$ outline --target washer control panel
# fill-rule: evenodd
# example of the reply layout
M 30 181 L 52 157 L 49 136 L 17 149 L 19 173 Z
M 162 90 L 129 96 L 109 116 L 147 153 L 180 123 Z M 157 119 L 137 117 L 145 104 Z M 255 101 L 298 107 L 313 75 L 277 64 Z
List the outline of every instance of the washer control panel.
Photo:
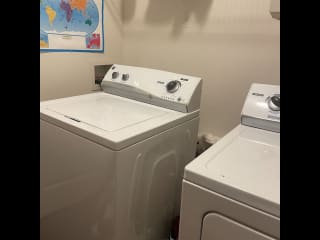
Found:
M 241 115 L 241 124 L 246 125 L 271 131 L 280 132 L 280 85 L 275 85 L 259 84 L 256 83 L 252 84 L 244 104 Z
M 109 93 L 136 100 L 183 112 L 191 112 L 200 108 L 200 103 L 202 79 L 201 78 L 175 73 L 153 69 L 122 65 L 114 64 L 106 74 L 101 84 L 104 91 Z

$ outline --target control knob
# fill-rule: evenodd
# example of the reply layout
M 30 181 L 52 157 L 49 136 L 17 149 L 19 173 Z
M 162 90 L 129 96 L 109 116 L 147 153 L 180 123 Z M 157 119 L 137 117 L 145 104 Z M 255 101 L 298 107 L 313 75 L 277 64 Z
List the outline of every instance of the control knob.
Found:
M 119 72 L 113 72 L 112 75 L 112 79 L 116 79 L 119 75 Z
M 180 88 L 181 84 L 178 80 L 172 80 L 174 81 L 169 81 L 171 82 L 167 83 L 166 88 L 169 93 L 173 93 L 175 92 Z
M 274 111 L 280 111 L 280 96 L 277 96 L 275 95 L 273 96 L 269 99 L 268 104 L 269 108 Z
M 129 74 L 123 74 L 122 76 L 122 80 L 125 81 L 127 81 L 129 78 Z

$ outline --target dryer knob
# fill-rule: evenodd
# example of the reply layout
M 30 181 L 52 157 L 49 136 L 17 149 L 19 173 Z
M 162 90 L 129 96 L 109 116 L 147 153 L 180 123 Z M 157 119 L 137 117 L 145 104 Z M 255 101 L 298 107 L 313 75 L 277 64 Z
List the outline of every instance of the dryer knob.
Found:
M 280 96 L 272 96 L 269 101 L 268 104 L 269 108 L 274 111 L 280 111 Z

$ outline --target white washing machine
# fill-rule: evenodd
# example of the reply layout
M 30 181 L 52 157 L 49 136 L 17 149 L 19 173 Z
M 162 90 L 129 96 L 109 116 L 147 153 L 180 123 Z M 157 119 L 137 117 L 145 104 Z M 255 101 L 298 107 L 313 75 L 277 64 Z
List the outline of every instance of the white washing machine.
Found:
M 195 155 L 199 117 L 199 111 L 202 79 L 196 77 L 150 69 L 119 65 L 113 65 L 102 81 L 103 92 L 88 94 L 42 102 L 40 104 L 40 233 L 41 240 L 130 240 L 146 240 L 167 239 L 172 219 L 179 213 L 181 185 L 185 165 L 193 159 Z
M 280 239 L 280 87 L 275 85 L 253 84 L 250 89 L 243 108 L 241 118 L 241 123 L 197 158 L 186 166 L 183 181 L 181 211 L 179 231 L 179 240 L 255 240 Z

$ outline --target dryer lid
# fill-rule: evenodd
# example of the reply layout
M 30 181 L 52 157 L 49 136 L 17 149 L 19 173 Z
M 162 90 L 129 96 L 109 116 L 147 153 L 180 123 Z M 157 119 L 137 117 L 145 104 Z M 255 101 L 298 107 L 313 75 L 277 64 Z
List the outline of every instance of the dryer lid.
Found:
M 279 216 L 280 211 L 280 134 L 264 130 L 239 125 L 205 152 L 187 166 L 185 172 L 185 179 L 216 192 L 257 208 L 274 215 Z

